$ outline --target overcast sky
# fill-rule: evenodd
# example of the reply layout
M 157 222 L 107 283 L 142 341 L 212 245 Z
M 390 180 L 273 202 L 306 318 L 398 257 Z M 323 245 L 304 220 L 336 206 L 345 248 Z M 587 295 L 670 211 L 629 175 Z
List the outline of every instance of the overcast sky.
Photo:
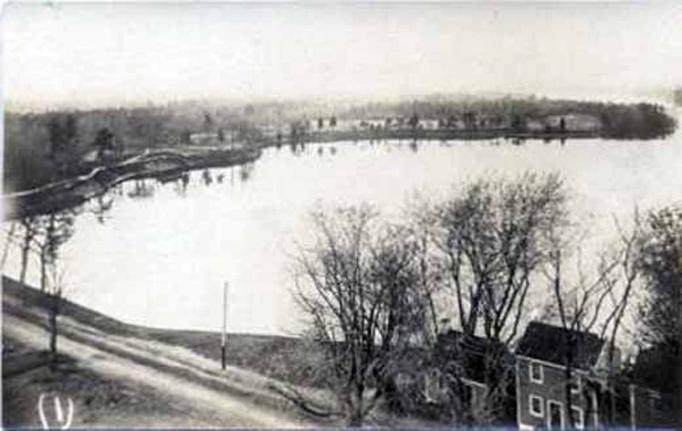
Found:
M 657 4 L 466 5 L 462 4 L 289 5 L 197 4 L 42 5 L 14 4 L 6 7 L 3 18 L 3 71 L 5 97 L 14 102 L 38 104 L 113 104 L 198 98 L 268 98 L 366 96 L 376 98 L 385 96 L 484 91 L 516 92 L 568 96 L 629 93 L 682 84 L 682 5 L 673 3 Z

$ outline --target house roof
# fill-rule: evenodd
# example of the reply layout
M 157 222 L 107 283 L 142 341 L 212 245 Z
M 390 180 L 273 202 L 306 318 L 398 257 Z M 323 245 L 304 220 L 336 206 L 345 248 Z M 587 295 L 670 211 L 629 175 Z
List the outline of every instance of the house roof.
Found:
M 564 365 L 569 354 L 572 353 L 574 368 L 589 369 L 595 365 L 606 341 L 593 334 L 586 332 L 573 331 L 539 322 L 533 321 L 528 326 L 516 350 L 516 354 L 560 365 Z M 572 336 L 574 341 L 572 348 L 569 351 L 569 341 Z
M 485 382 L 485 363 L 484 358 L 493 351 L 501 355 L 499 364 L 502 366 L 506 365 L 512 367 L 514 362 L 514 358 L 505 346 L 482 337 L 467 335 L 455 330 L 450 330 L 439 335 L 435 355 L 437 361 L 447 361 L 458 358 L 463 373 L 462 377 L 481 383 Z
M 502 365 L 506 366 L 509 370 L 513 370 L 515 357 L 503 345 L 494 343 L 484 338 L 475 336 L 466 336 L 459 331 L 452 330 L 439 334 L 434 350 L 424 347 L 415 347 L 403 350 L 392 358 L 392 368 L 394 372 L 414 374 L 433 369 L 447 370 L 451 366 L 457 366 L 460 377 L 479 383 L 484 383 L 484 359 L 490 348 L 494 346 L 498 346 L 497 352 L 502 355 Z

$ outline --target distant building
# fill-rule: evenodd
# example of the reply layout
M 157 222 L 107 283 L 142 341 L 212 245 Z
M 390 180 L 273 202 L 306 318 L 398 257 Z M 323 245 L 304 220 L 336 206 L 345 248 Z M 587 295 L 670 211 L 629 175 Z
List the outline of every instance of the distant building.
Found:
M 429 130 L 435 130 L 440 128 L 439 125 L 439 121 L 436 119 L 424 119 L 419 121 L 422 126 L 423 124 L 423 128 Z
M 517 357 L 516 368 L 517 383 L 516 387 L 517 421 L 519 428 L 526 429 L 540 428 L 561 429 L 568 427 L 567 408 L 567 398 L 565 390 L 566 376 L 566 359 L 570 353 L 573 358 L 570 408 L 577 428 L 598 427 L 601 422 L 600 416 L 605 409 L 604 392 L 606 385 L 606 367 L 608 363 L 608 343 L 594 334 L 583 332 L 570 332 L 562 328 L 538 322 L 530 322 L 516 350 Z M 569 353 L 569 336 L 574 337 L 573 347 Z

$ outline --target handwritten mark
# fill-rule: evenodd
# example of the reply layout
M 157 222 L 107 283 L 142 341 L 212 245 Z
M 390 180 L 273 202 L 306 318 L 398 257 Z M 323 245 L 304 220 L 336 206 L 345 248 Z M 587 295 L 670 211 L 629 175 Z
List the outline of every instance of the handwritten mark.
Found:
M 71 398 L 67 396 L 67 412 L 65 417 L 61 401 L 58 395 L 52 395 L 54 406 L 54 411 L 56 422 L 55 426 L 52 426 L 48 421 L 45 411 L 44 405 L 47 397 L 45 393 L 41 393 L 39 398 L 38 405 L 39 416 L 44 430 L 47 430 L 52 428 L 56 428 L 64 430 L 69 428 L 72 422 L 74 410 L 74 405 Z

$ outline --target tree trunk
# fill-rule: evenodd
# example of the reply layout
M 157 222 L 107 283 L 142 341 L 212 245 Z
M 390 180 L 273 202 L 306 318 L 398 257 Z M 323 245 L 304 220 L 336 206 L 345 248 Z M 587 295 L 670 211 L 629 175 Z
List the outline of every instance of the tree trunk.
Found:
M 59 306 L 58 302 L 59 298 L 55 296 L 50 297 L 49 320 L 50 341 L 49 345 L 50 351 L 53 357 L 56 357 L 57 351 L 57 340 L 58 332 L 57 319 Z
M 360 402 L 351 395 L 350 397 L 348 408 L 346 415 L 346 425 L 352 428 L 358 428 L 362 426 L 363 419 L 362 412 L 362 403 Z
M 22 246 L 21 255 L 21 268 L 19 280 L 21 284 L 24 284 L 26 276 L 30 246 L 30 242 L 33 237 L 27 232 L 24 238 L 24 242 Z
M 10 225 L 9 233 L 8 231 L 7 236 L 4 246 L 1 260 L 0 261 L 0 270 L 4 270 L 4 268 L 9 249 L 10 244 L 12 239 L 14 236 L 14 232 L 16 227 L 16 223 L 12 222 Z
M 46 289 L 47 275 L 46 270 L 47 272 L 47 264 L 46 260 L 47 258 L 46 253 L 44 247 L 41 251 L 40 256 L 40 269 L 41 273 L 40 280 L 40 291 L 44 293 L 45 293 Z
M 609 400 L 609 408 L 608 425 L 613 427 L 616 423 L 616 400 L 614 378 L 613 359 L 614 353 L 613 348 L 609 347 L 609 358 L 607 384 L 607 388 Z
M 571 338 L 568 344 L 568 350 L 565 367 L 565 383 L 564 387 L 565 391 L 565 396 L 566 404 L 565 402 L 566 415 L 568 422 L 568 428 L 573 429 L 575 428 L 575 420 L 573 415 L 572 402 L 573 404 L 571 387 L 573 374 L 573 348 L 575 344 L 572 336 L 568 336 Z
M 363 423 L 363 419 L 362 415 L 361 410 L 358 406 L 352 406 L 348 415 L 346 422 L 348 427 L 362 427 Z

